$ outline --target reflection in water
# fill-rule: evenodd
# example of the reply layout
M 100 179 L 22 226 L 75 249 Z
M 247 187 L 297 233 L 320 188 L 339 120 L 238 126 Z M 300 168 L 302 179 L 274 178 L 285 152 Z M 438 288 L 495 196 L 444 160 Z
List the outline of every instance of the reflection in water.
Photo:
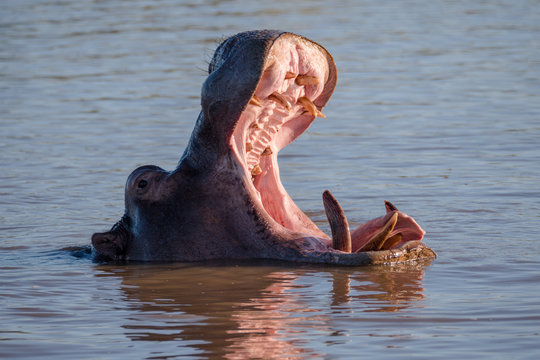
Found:
M 248 266 L 218 265 L 167 264 L 157 265 L 99 266 L 100 276 L 120 277 L 129 314 L 125 319 L 124 329 L 127 337 L 134 341 L 147 341 L 158 342 L 183 340 L 177 344 L 188 354 L 220 356 L 228 359 L 289 357 L 299 353 L 309 357 L 325 356 L 313 350 L 304 340 L 306 333 L 314 333 L 338 338 L 349 331 L 343 324 L 334 321 L 342 316 L 360 321 L 370 312 L 403 311 L 415 301 L 423 299 L 423 266 L 410 264 L 391 267 L 355 268 L 325 268 L 303 267 L 291 269 L 274 265 Z M 329 295 L 321 298 L 321 294 Z
M 423 273 L 422 267 L 418 265 L 404 265 L 397 267 L 391 267 L 385 271 L 378 271 L 378 269 L 373 269 L 365 275 L 365 280 L 360 284 L 353 287 L 359 294 L 355 297 L 365 304 L 370 304 L 372 308 L 363 311 L 378 311 L 385 312 L 398 311 L 409 307 L 409 302 L 414 301 L 422 300 L 424 297 L 423 293 L 424 289 L 422 285 Z

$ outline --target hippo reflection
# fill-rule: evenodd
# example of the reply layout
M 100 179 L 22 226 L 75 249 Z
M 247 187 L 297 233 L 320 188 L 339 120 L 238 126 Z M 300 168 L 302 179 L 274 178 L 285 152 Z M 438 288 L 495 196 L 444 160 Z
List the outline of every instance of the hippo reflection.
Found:
M 317 117 L 325 117 L 322 112 L 336 85 L 337 73 L 332 57 L 323 47 L 307 39 L 291 33 L 264 30 L 241 33 L 227 39 L 218 46 L 209 67 L 209 75 L 202 88 L 201 100 L 202 108 L 190 140 L 176 170 L 169 172 L 155 166 L 142 166 L 129 175 L 125 190 L 125 215 L 107 232 L 93 234 L 92 245 L 102 258 L 151 261 L 196 261 L 210 259 L 243 259 L 254 258 L 343 265 L 358 265 L 405 261 L 413 259 L 435 257 L 435 253 L 421 242 L 424 232 L 413 219 L 386 202 L 386 215 L 368 222 L 350 234 L 345 215 L 334 197 L 327 190 L 323 195 L 323 202 L 332 232 L 332 239 L 319 229 L 295 204 L 282 185 L 277 160 L 278 152 L 302 134 Z
M 314 347 L 308 342 L 294 341 L 300 330 L 318 331 L 322 340 L 347 341 L 347 335 L 364 326 L 365 321 L 381 319 L 376 313 L 406 311 L 424 299 L 424 264 L 404 264 L 392 267 L 355 269 L 334 267 L 323 269 L 319 267 L 299 266 L 292 270 L 285 264 L 259 263 L 255 266 L 247 262 L 240 266 L 217 264 L 206 265 L 179 264 L 125 265 L 120 270 L 117 266 L 99 265 L 97 276 L 119 279 L 122 301 L 116 305 L 127 310 L 120 322 L 127 338 L 136 341 L 152 342 L 156 357 L 176 357 L 180 352 L 187 356 L 191 352 L 204 358 L 257 359 L 290 358 L 295 354 L 302 358 L 321 358 L 315 354 L 324 346 Z M 401 321 L 398 317 L 395 321 L 396 326 Z

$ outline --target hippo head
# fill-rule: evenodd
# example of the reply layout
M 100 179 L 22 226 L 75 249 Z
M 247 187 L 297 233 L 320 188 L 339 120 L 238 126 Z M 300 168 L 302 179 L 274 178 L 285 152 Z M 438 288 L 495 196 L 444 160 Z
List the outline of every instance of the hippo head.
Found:
M 307 39 L 291 33 L 265 30 L 240 33 L 227 39 L 218 46 L 209 67 L 209 75 L 202 88 L 201 101 L 202 109 L 187 147 L 176 170 L 169 172 L 155 166 L 144 166 L 137 169 L 128 177 L 125 190 L 125 215 L 107 232 L 93 234 L 92 244 L 101 257 L 114 259 L 172 261 L 194 261 L 212 259 L 267 259 L 348 265 L 359 265 L 435 257 L 435 253 L 421 242 L 424 232 L 412 218 L 399 211 L 390 203 L 386 203 L 386 215 L 370 221 L 351 233 L 341 207 L 327 190 L 323 195 L 323 203 L 332 229 L 332 239 L 320 230 L 295 204 L 285 190 L 280 180 L 277 158 L 278 152 L 302 134 L 317 117 L 325 117 L 322 112 L 336 85 L 337 73 L 333 59 L 323 47 Z

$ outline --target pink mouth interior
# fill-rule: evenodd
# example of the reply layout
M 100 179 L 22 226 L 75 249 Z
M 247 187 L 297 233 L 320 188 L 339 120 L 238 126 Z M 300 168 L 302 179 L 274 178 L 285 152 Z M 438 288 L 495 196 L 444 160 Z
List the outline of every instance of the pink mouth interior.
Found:
M 293 141 L 305 131 L 315 118 L 298 100 L 304 96 L 314 102 L 323 91 L 329 73 L 327 59 L 317 47 L 299 38 L 280 38 L 274 44 L 267 59 L 264 72 L 255 92 L 260 104 L 249 103 L 242 114 L 230 140 L 233 149 L 244 170 L 246 178 L 251 180 L 255 196 L 261 203 L 266 212 L 279 224 L 290 230 L 324 238 L 328 238 L 296 205 L 284 188 L 280 180 L 277 158 L 278 152 Z M 303 75 L 317 78 L 318 84 L 299 85 L 292 74 Z M 274 93 L 280 94 L 286 102 L 276 100 Z

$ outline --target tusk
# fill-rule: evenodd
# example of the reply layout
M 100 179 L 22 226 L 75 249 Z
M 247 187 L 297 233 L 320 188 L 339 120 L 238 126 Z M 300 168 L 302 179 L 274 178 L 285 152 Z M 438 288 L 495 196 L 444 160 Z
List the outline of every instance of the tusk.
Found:
M 261 101 L 258 97 L 259 96 L 253 95 L 249 102 L 249 104 L 250 104 L 261 107 L 262 106 L 262 102 Z
M 364 246 L 355 252 L 361 252 L 378 250 L 382 248 L 387 240 L 389 235 L 393 230 L 397 222 L 398 218 L 398 214 L 396 211 L 385 224 L 381 230 L 370 239 L 368 241 Z
M 309 98 L 305 97 L 300 97 L 297 102 L 303 106 L 311 115 L 315 117 L 319 116 L 325 118 L 327 117 L 319 111 L 316 106 Z
M 399 233 L 387 239 L 386 240 L 384 243 L 378 250 L 388 250 L 392 248 L 400 242 L 401 242 L 402 238 L 402 234 L 400 233 Z
M 383 202 L 385 203 L 386 212 L 388 213 L 394 211 L 398 211 L 397 207 L 390 202 L 388 201 Z
M 334 249 L 349 253 L 351 253 L 352 246 L 348 223 L 348 222 L 342 208 L 337 201 L 329 191 L 325 190 L 323 193 L 323 202 L 326 214 L 331 228 L 332 236 L 332 246 Z
M 308 75 L 298 75 L 295 80 L 295 83 L 300 86 L 305 85 L 315 85 L 319 84 L 319 81 L 317 77 Z

